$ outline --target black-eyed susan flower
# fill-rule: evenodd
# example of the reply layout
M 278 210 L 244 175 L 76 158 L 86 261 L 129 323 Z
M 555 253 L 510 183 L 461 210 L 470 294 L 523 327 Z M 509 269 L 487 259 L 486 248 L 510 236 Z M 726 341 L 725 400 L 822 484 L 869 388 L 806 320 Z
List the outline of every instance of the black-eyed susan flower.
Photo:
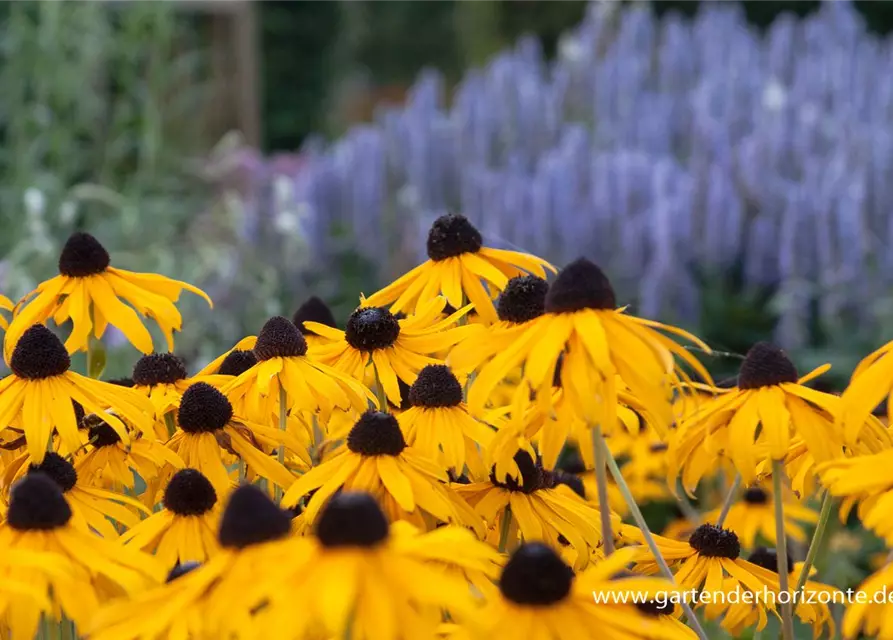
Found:
M 572 493 L 557 490 L 555 477 L 525 451 L 518 451 L 514 459 L 518 473 L 498 478 L 494 469 L 488 480 L 456 485 L 456 491 L 468 501 L 489 527 L 491 541 L 498 542 L 507 520 L 517 523 L 517 532 L 524 541 L 543 541 L 555 548 L 559 548 L 563 542 L 570 545 L 577 554 L 577 567 L 585 567 L 592 553 L 603 543 L 598 509 Z M 516 540 L 508 540 L 512 545 Z
M 7 332 L 6 355 L 8 359 L 14 345 L 30 326 L 52 318 L 58 326 L 70 319 L 74 325 L 65 345 L 69 353 L 87 349 L 91 332 L 99 340 L 109 324 L 118 328 L 137 349 L 144 353 L 153 352 L 152 337 L 137 314 L 154 318 L 166 338 L 169 352 L 174 348 L 173 332 L 182 330 L 182 318 L 175 304 L 184 289 L 203 297 L 210 306 L 211 300 L 203 291 L 191 285 L 156 274 L 131 272 L 110 266 L 110 257 L 104 247 L 90 234 L 79 232 L 70 237 L 62 250 L 59 261 L 59 275 L 42 283 L 19 303 L 19 309 Z
M 230 371 L 222 375 L 239 375 L 252 366 L 257 363 L 257 359 L 253 352 L 253 349 L 257 340 L 257 336 L 247 336 L 239 341 L 234 347 L 218 356 L 198 372 L 197 376 L 219 374 L 223 363 L 234 353 L 233 358 L 230 362 Z M 244 354 L 250 354 L 254 361 L 249 366 L 244 366 L 247 356 Z
M 218 534 L 220 551 L 203 564 L 188 562 L 171 569 L 165 584 L 136 594 L 130 598 L 109 601 L 92 619 L 85 632 L 92 640 L 142 640 L 149 638 L 255 638 L 261 621 L 270 608 L 261 606 L 270 600 L 271 595 L 282 588 L 288 570 L 305 556 L 310 546 L 303 538 L 291 538 L 291 515 L 276 506 L 262 490 L 252 485 L 244 485 L 233 491 L 224 509 Z
M 793 610 L 795 615 L 803 622 L 812 626 L 814 638 L 836 638 L 836 625 L 828 603 L 843 602 L 843 593 L 837 588 L 806 579 L 802 592 L 797 594 Z M 759 568 L 752 570 L 777 596 L 781 588 L 778 581 L 778 558 L 776 548 L 757 547 L 748 558 L 748 562 Z M 802 563 L 793 563 L 788 554 L 787 561 L 788 585 L 796 585 L 803 567 Z M 761 620 L 762 626 L 756 626 L 761 631 L 765 623 Z
M 706 616 L 712 620 L 725 612 L 731 598 L 720 598 L 717 593 L 739 590 L 745 590 L 755 594 L 762 593 L 766 583 L 760 576 L 764 575 L 760 568 L 740 557 L 741 547 L 738 537 L 733 531 L 710 524 L 699 525 L 687 541 L 670 540 L 661 536 L 653 536 L 661 554 L 669 565 L 677 565 L 675 572 L 676 583 L 682 591 L 705 589 L 713 594 L 711 601 L 703 604 Z M 658 567 L 648 547 L 639 547 L 642 554 L 636 561 L 637 568 L 646 573 L 657 573 Z M 622 533 L 624 538 L 643 543 L 642 534 L 635 528 L 623 526 Z M 760 602 L 766 608 L 775 612 L 775 602 Z
M 172 477 L 164 491 L 162 509 L 131 528 L 121 536 L 122 543 L 154 554 L 169 570 L 178 564 L 193 562 L 203 563 L 220 551 L 217 537 L 220 515 L 220 511 L 217 494 L 208 479 L 197 470 L 187 468 L 179 471 Z
M 23 333 L 7 361 L 13 373 L 0 381 L 0 424 L 9 425 L 22 431 L 27 441 L 27 449 L 33 462 L 40 464 L 51 441 L 54 428 L 58 433 L 62 444 L 68 452 L 74 452 L 86 443 L 86 434 L 79 431 L 73 400 L 89 412 L 102 414 L 107 407 L 114 407 L 116 415 L 108 414 L 107 421 L 125 443 L 130 440 L 123 418 L 143 433 L 152 433 L 152 407 L 148 400 L 131 389 L 94 380 L 70 371 L 70 358 L 59 339 L 43 325 L 33 325 Z
M 461 474 L 467 463 L 475 468 L 472 474 L 481 475 L 484 469 L 480 449 L 489 445 L 493 435 L 492 429 L 469 415 L 463 397 L 463 389 L 458 380 L 446 365 L 427 365 L 419 373 L 409 392 L 410 408 L 400 413 L 397 418 L 405 436 L 407 444 L 414 447 L 424 456 L 437 462 L 444 469 Z
M 311 296 L 299 307 L 292 317 L 292 321 L 298 328 L 307 342 L 308 347 L 312 348 L 318 344 L 324 344 L 327 340 L 317 334 L 304 323 L 311 322 L 324 325 L 329 327 L 336 328 L 337 326 L 334 316 L 330 308 L 318 296 Z
M 250 418 L 263 422 L 287 410 L 319 413 L 325 420 L 335 409 L 363 411 L 375 396 L 360 383 L 335 369 L 307 356 L 307 343 L 298 328 L 286 318 L 278 316 L 267 321 L 259 334 L 253 350 L 259 362 L 225 385 L 223 390 L 233 403 L 242 406 Z M 280 398 L 285 400 L 286 407 L 280 408 Z
M 292 562 L 292 574 L 283 588 L 269 603 L 270 614 L 261 622 L 268 626 L 266 636 L 305 637 L 317 629 L 323 633 L 322 637 L 393 640 L 415 638 L 433 638 L 443 611 L 448 611 L 453 620 L 473 617 L 476 610 L 475 597 L 462 575 L 463 571 L 481 572 L 494 579 L 498 572 L 499 554 L 463 527 L 446 526 L 424 534 L 403 522 L 390 524 L 376 501 L 370 494 L 345 492 L 331 498 L 318 516 L 313 536 L 308 539 L 312 546 L 301 562 Z M 302 615 L 294 615 L 295 600 L 302 602 Z
M 3 473 L 2 480 L 4 494 L 8 496 L 11 488 L 21 479 L 27 475 L 40 472 L 54 481 L 62 492 L 71 510 L 71 525 L 86 532 L 94 532 L 108 539 L 114 539 L 119 536 L 114 523 L 122 527 L 130 527 L 139 522 L 141 513 L 148 514 L 149 510 L 138 501 L 124 494 L 100 488 L 92 485 L 79 476 L 73 464 L 55 452 L 48 452 L 44 459 L 39 465 L 29 464 L 29 457 L 25 453 L 9 464 Z
M 482 329 L 474 326 L 456 326 L 456 321 L 469 311 L 470 304 L 444 319 L 440 319 L 446 301 L 443 297 L 428 298 L 415 315 L 399 318 L 386 308 L 369 306 L 367 301 L 350 315 L 344 331 L 311 322 L 305 324 L 312 330 L 330 341 L 311 352 L 314 358 L 357 380 L 364 380 L 368 367 L 372 367 L 388 401 L 398 407 L 401 403 L 399 380 L 411 385 L 422 368 L 430 364 L 443 364 L 442 360 L 432 356 L 449 348 L 461 341 L 468 333 Z
M 744 490 L 740 499 L 733 503 L 722 524 L 735 532 L 744 548 L 752 549 L 758 536 L 773 545 L 777 544 L 774 504 L 775 496 L 769 491 L 759 486 L 753 486 Z M 806 534 L 800 523 L 816 524 L 818 520 L 818 513 L 792 499 L 785 499 L 784 516 L 784 531 L 786 536 L 800 543 L 806 542 Z M 706 521 L 715 522 L 721 512 L 721 508 L 708 513 L 704 517 Z
M 8 298 L 6 296 L 0 295 L 0 310 L 5 311 L 9 311 L 11 312 L 14 308 L 14 303 Z M 8 326 L 8 322 L 4 315 L 0 313 L 0 328 L 5 330 Z
M 471 333 L 468 337 L 452 349 L 447 359 L 448 363 L 458 371 L 465 372 L 475 370 L 488 359 L 489 355 L 506 349 L 516 340 L 522 336 L 528 324 L 545 313 L 545 301 L 549 285 L 543 278 L 531 275 L 510 278 L 499 297 L 496 305 L 497 321 L 490 326 L 488 331 L 479 331 Z M 521 367 L 516 370 L 508 372 L 504 379 L 510 379 L 516 384 L 520 381 Z
M 441 294 L 455 309 L 461 308 L 467 300 L 474 304 L 477 312 L 488 325 L 497 322 L 497 315 L 492 301 L 506 286 L 509 278 L 529 273 L 545 279 L 547 269 L 555 273 L 555 268 L 544 260 L 528 254 L 484 247 L 480 233 L 463 215 L 449 214 L 438 218 L 432 225 L 427 241 L 428 260 L 399 278 L 391 284 L 366 299 L 370 306 L 391 306 L 391 311 L 419 312 L 431 298 Z
M 688 365 L 706 380 L 711 380 L 703 366 L 685 349 L 657 329 L 683 336 L 708 353 L 710 348 L 695 337 L 677 328 L 625 314 L 623 309 L 617 309 L 614 291 L 605 274 L 593 263 L 581 258 L 564 267 L 550 287 L 545 300 L 546 313 L 526 324 L 524 332 L 503 351 L 490 351 L 491 360 L 481 368 L 469 392 L 468 403 L 476 416 L 485 408 L 489 393 L 506 375 L 520 365 L 524 365 L 523 381 L 545 401 L 551 398 L 549 392 L 560 360 L 562 368 L 562 389 L 574 411 L 591 426 L 615 424 L 619 376 L 630 392 L 649 413 L 657 417 L 656 425 L 669 425 L 672 419 L 671 392 L 689 378 L 676 359 Z
M 508 640 L 687 640 L 696 637 L 692 631 L 684 627 L 645 613 L 631 603 L 630 593 L 653 598 L 668 596 L 675 589 L 663 579 L 641 577 L 615 578 L 634 557 L 634 551 L 622 548 L 605 560 L 576 575 L 552 548 L 539 542 L 522 544 L 506 563 L 499 580 L 500 597 L 490 600 L 479 615 L 488 636 Z
M 345 447 L 335 452 L 332 456 L 297 479 L 284 496 L 282 504 L 292 506 L 309 493 L 315 491 L 307 503 L 304 515 L 308 523 L 314 523 L 323 505 L 339 490 L 367 492 L 377 498 L 391 521 L 405 519 L 424 529 L 431 529 L 438 523 L 452 523 L 473 528 L 478 534 L 484 534 L 480 519 L 463 499 L 447 485 L 448 477 L 446 470 L 407 444 L 396 418 L 384 412 L 368 411 L 361 416 L 348 435 Z
M 840 401 L 838 397 L 807 387 L 803 384 L 825 371 L 828 367 L 821 367 L 800 378 L 797 370 L 783 350 L 762 341 L 751 348 L 741 366 L 736 387 L 717 390 L 717 397 L 700 405 L 699 409 L 680 424 L 671 442 L 669 457 L 670 486 L 675 487 L 676 478 L 682 473 L 683 487 L 692 492 L 703 474 L 712 467 L 719 451 L 728 456 L 746 484 L 752 484 L 756 479 L 758 465 L 767 460 L 780 461 L 787 457 L 792 437 L 799 435 L 817 461 L 827 461 L 843 455 L 842 435 L 834 427 Z M 756 445 L 758 440 L 765 442 L 766 447 L 760 451 Z
M 124 445 L 117 433 L 105 421 L 103 415 L 91 414 L 81 420 L 81 429 L 86 429 L 89 440 L 85 452 L 75 456 L 75 467 L 80 478 L 89 485 L 120 492 L 127 490 L 133 493 L 136 488 L 138 476 L 143 482 L 150 484 L 155 480 L 166 465 L 178 469 L 183 467 L 183 463 L 177 454 L 160 442 L 150 438 L 144 438 L 139 435 L 132 437 L 129 445 Z
M 10 568 L 2 578 L 31 584 L 50 597 L 54 605 L 54 617 L 58 620 L 62 614 L 83 630 L 101 603 L 110 598 L 136 592 L 163 580 L 165 572 L 156 559 L 137 551 L 123 548 L 117 543 L 104 540 L 72 524 L 72 510 L 55 481 L 40 472 L 26 476 L 13 487 L 6 522 L 0 525 L 0 547 L 50 552 L 63 556 L 74 570 L 74 575 L 70 577 L 28 568 Z M 28 598 L 14 598 L 5 616 L 13 638 L 35 638 L 41 612 L 39 606 Z
M 186 467 L 199 470 L 210 482 L 219 495 L 227 496 L 235 483 L 227 466 L 240 459 L 256 474 L 283 488 L 292 485 L 293 476 L 283 465 L 265 453 L 282 444 L 308 466 L 310 462 L 305 450 L 289 433 L 234 416 L 232 406 L 224 394 L 207 383 L 199 382 L 192 385 L 183 393 L 177 415 L 178 432 L 168 441 L 167 446 L 177 453 Z

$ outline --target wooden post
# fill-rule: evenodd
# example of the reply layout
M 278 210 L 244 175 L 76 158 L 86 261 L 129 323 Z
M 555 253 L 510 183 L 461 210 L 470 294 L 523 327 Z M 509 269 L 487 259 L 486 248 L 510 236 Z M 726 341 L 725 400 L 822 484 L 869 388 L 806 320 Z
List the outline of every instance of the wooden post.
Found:
M 236 128 L 241 132 L 247 144 L 257 147 L 261 145 L 262 131 L 260 101 L 260 40 L 255 2 L 248 0 L 181 0 L 172 4 L 182 11 L 208 14 L 210 20 L 212 72 L 218 93 L 215 102 L 220 106 L 212 116 L 222 130 L 221 135 L 228 129 Z

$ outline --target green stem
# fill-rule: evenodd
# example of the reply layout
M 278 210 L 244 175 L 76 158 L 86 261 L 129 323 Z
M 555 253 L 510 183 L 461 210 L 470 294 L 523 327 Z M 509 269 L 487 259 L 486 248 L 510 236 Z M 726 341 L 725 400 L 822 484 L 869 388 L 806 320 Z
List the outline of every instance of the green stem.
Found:
M 281 379 L 278 381 L 279 391 L 279 430 L 284 433 L 287 431 L 287 395 Z M 276 504 L 280 504 L 283 494 L 283 488 L 277 485 L 274 487 L 274 496 Z M 278 449 L 278 462 L 284 466 L 285 460 L 285 446 L 283 442 Z
M 388 412 L 389 405 L 386 393 L 376 366 L 373 363 L 373 367 L 375 378 L 375 391 L 379 406 L 379 411 Z
M 728 491 L 721 509 L 721 511 L 716 523 L 717 528 L 722 526 L 730 510 L 742 482 L 742 478 L 740 473 L 737 473 Z
M 164 414 L 164 419 L 168 432 L 169 439 L 175 434 L 176 430 L 176 426 L 173 411 L 170 411 Z
M 503 515 L 500 533 L 500 537 L 498 551 L 501 553 L 506 553 L 507 549 L 509 534 L 511 527 L 512 515 L 510 506 L 506 506 Z
M 314 462 L 319 463 L 321 459 L 321 452 L 324 438 L 318 417 L 315 413 L 312 417 L 313 452 Z
M 614 552 L 614 542 L 611 521 L 611 515 L 608 497 L 607 474 L 606 462 L 603 448 L 597 443 L 603 439 L 600 425 L 594 427 L 592 431 L 595 466 L 595 473 L 597 488 L 597 496 L 598 500 L 604 552 L 607 557 Z
M 799 593 L 806 583 L 808 579 L 810 570 L 815 560 L 818 551 L 824 537 L 825 532 L 830 517 L 833 501 L 830 494 L 826 489 L 823 496 L 820 514 L 806 557 L 801 569 L 796 586 L 795 593 Z M 776 501 L 780 498 L 776 495 Z
M 784 527 L 784 504 L 782 489 L 783 464 L 781 460 L 773 460 L 773 471 L 772 469 L 775 513 L 777 567 L 781 592 L 789 591 L 789 582 L 787 550 Z M 791 600 L 781 602 L 782 626 L 782 633 L 784 640 L 794 640 L 793 618 Z
M 673 574 L 662 555 L 642 513 L 637 504 L 628 485 L 622 475 L 616 461 L 603 438 L 597 438 L 596 443 L 602 450 L 608 467 L 631 512 L 636 523 L 644 537 L 649 548 L 661 572 L 668 581 L 675 586 L 676 582 Z M 692 628 L 700 640 L 708 640 L 708 637 L 688 602 L 683 598 L 680 604 Z

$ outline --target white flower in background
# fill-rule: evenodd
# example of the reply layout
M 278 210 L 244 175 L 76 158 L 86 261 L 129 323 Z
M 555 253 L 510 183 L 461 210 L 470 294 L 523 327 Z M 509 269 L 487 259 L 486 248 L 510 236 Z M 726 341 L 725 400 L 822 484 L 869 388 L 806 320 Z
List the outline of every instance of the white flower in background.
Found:
M 46 199 L 42 191 L 34 187 L 30 187 L 23 193 L 23 201 L 27 214 L 32 217 L 42 217 L 46 206 Z
M 62 224 L 67 226 L 72 224 L 77 214 L 77 203 L 71 200 L 66 200 L 59 206 L 59 219 Z

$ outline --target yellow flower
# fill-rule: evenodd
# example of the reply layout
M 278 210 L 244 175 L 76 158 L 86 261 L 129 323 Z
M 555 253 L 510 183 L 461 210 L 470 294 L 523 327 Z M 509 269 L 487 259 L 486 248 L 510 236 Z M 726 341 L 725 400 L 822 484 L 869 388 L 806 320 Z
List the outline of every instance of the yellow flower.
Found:
M 191 562 L 204 562 L 221 551 L 217 539 L 217 530 L 220 518 L 217 494 L 207 478 L 195 469 L 181 469 L 172 477 L 165 490 L 162 509 L 131 528 L 121 536 L 121 542 L 155 555 L 170 570 L 176 565 Z
M 86 452 L 75 456 L 75 467 L 79 476 L 89 485 L 108 489 L 122 493 L 126 490 L 134 492 L 137 476 L 148 484 L 152 483 L 166 465 L 178 469 L 183 467 L 183 462 L 176 453 L 160 442 L 135 435 L 128 446 L 124 445 L 117 433 L 104 421 L 103 415 L 90 414 L 82 420 L 82 427 L 87 429 L 90 444 Z
M 7 361 L 13 373 L 0 381 L 0 424 L 20 428 L 26 437 L 28 450 L 33 462 L 39 464 L 44 458 L 55 427 L 65 448 L 70 452 L 78 450 L 86 441 L 86 434 L 79 432 L 72 400 L 78 402 L 86 411 L 99 414 L 109 407 L 143 433 L 152 432 L 152 407 L 148 400 L 130 389 L 91 379 L 69 371 L 70 357 L 58 338 L 43 325 L 32 325 L 21 337 Z M 125 424 L 116 415 L 106 414 L 106 420 L 126 444 L 130 441 Z
M 227 496 L 235 484 L 227 467 L 238 459 L 242 459 L 249 470 L 283 488 L 292 485 L 293 475 L 281 464 L 264 451 L 283 443 L 307 468 L 310 463 L 306 450 L 287 432 L 242 419 L 234 416 L 232 406 L 222 393 L 206 383 L 199 382 L 192 385 L 183 394 L 177 417 L 179 429 L 167 444 L 182 459 L 185 466 L 196 469 L 208 478 L 218 495 Z
M 843 441 L 834 425 L 840 398 L 803 386 L 829 368 L 824 366 L 798 379 L 797 369 L 782 350 L 762 341 L 751 348 L 741 366 L 737 386 L 729 389 L 717 389 L 718 397 L 703 404 L 681 424 L 672 438 L 669 454 L 670 487 L 674 487 L 681 471 L 685 490 L 693 491 L 703 474 L 711 468 L 720 452 L 729 456 L 746 484 L 752 484 L 756 479 L 758 466 L 767 460 L 783 460 L 788 454 L 792 439 L 795 435 L 800 436 L 817 461 L 825 461 L 843 455 Z M 758 440 L 766 443 L 766 448 L 757 447 Z
M 422 455 L 437 462 L 445 470 L 450 470 L 460 475 L 468 462 L 473 475 L 481 475 L 484 469 L 478 446 L 486 447 L 490 442 L 494 433 L 489 427 L 470 416 L 464 403 L 462 386 L 446 365 L 427 365 L 419 373 L 409 392 L 410 407 L 397 417 L 408 445 L 414 447 Z
M 695 529 L 688 541 L 678 541 L 654 535 L 660 553 L 669 565 L 678 565 L 675 574 L 675 581 L 682 591 L 698 590 L 703 589 L 715 594 L 743 589 L 755 594 L 762 593 L 765 585 L 772 585 L 761 578 L 763 574 L 758 566 L 739 557 L 741 549 L 738 537 L 733 531 L 710 524 L 703 524 Z M 715 619 L 725 612 L 732 598 L 724 599 L 713 594 L 711 601 L 702 605 L 708 618 Z M 647 547 L 639 547 L 641 554 L 636 560 L 637 568 L 646 573 L 656 573 L 658 569 L 654 557 Z M 632 527 L 624 526 L 621 531 L 622 537 L 643 544 L 644 539 L 640 531 Z M 775 603 L 761 601 L 760 605 L 775 612 Z
M 466 299 L 474 305 L 477 312 L 488 325 L 498 320 L 492 299 L 506 287 L 509 278 L 530 273 L 545 279 L 545 268 L 555 272 L 554 267 L 544 260 L 528 254 L 483 247 L 480 233 L 463 215 L 451 214 L 439 217 L 433 224 L 427 240 L 427 250 L 430 259 L 402 276 L 388 286 L 369 297 L 366 302 L 371 306 L 391 305 L 391 312 L 412 311 L 419 313 L 434 296 L 442 295 L 456 310 L 464 305 Z
M 108 539 L 115 539 L 119 536 L 114 523 L 122 527 L 132 527 L 140 521 L 140 513 L 148 514 L 149 510 L 138 501 L 126 495 L 93 486 L 80 477 L 72 464 L 55 452 L 48 452 L 40 465 L 30 465 L 27 454 L 22 455 L 14 461 L 4 470 L 2 481 L 4 494 L 8 496 L 11 486 L 27 475 L 40 471 L 54 481 L 63 493 L 72 513 L 72 526 L 89 533 L 96 533 Z
M 512 277 L 499 296 L 496 309 L 498 320 L 487 329 L 474 332 L 452 349 L 447 360 L 451 367 L 462 373 L 477 369 L 501 348 L 494 349 L 492 345 L 496 340 L 501 347 L 506 347 L 522 336 L 530 323 L 545 314 L 545 301 L 549 286 L 544 279 L 533 275 Z M 512 371 L 508 372 L 501 384 L 507 379 L 514 379 L 514 374 L 518 374 L 514 387 L 523 377 L 523 369 L 519 367 Z
M 345 332 L 313 322 L 306 323 L 311 330 L 328 339 L 329 343 L 316 348 L 310 353 L 311 357 L 344 373 L 357 380 L 363 380 L 368 366 L 373 367 L 390 403 L 400 407 L 401 397 L 398 379 L 410 385 L 414 382 L 418 372 L 426 365 L 444 363 L 431 355 L 453 346 L 471 332 L 481 330 L 481 326 L 455 326 L 456 320 L 470 311 L 470 305 L 441 320 L 441 316 L 446 300 L 440 296 L 426 299 L 418 308 L 416 314 L 400 319 L 385 308 L 369 306 L 368 300 L 349 317 Z
M 286 570 L 300 560 L 310 546 L 304 538 L 291 538 L 291 521 L 288 513 L 278 508 L 258 487 L 244 484 L 232 493 L 222 515 L 218 538 L 220 551 L 203 564 L 187 562 L 171 571 L 165 584 L 136 594 L 129 598 L 107 602 L 83 632 L 93 640 L 143 640 L 150 638 L 260 638 L 256 631 L 269 608 L 262 606 L 283 584 Z
M 559 548 L 564 540 L 577 552 L 577 567 L 585 567 L 592 552 L 603 544 L 598 509 L 570 491 L 559 490 L 554 475 L 544 469 L 525 451 L 518 451 L 514 459 L 520 473 L 498 480 L 494 472 L 487 481 L 456 485 L 457 492 L 466 498 L 488 525 L 492 538 L 499 539 L 509 512 L 511 521 L 517 523 L 517 531 L 525 541 L 544 541 L 554 548 Z M 619 518 L 613 516 L 615 526 L 620 524 Z M 506 541 L 513 546 L 515 538 Z
M 562 387 L 575 413 L 590 425 L 615 425 L 618 400 L 617 376 L 646 411 L 657 418 L 656 426 L 668 425 L 672 422 L 671 391 L 689 378 L 674 358 L 686 363 L 706 379 L 710 379 L 706 370 L 688 351 L 655 329 L 660 329 L 683 336 L 709 353 L 709 348 L 695 337 L 679 329 L 624 314 L 624 309 L 616 309 L 615 294 L 603 271 L 582 257 L 564 268 L 550 288 L 545 301 L 546 313 L 525 324 L 524 331 L 507 339 L 503 334 L 496 334 L 488 346 L 489 362 L 482 367 L 469 392 L 468 403 L 473 413 L 480 415 L 493 388 L 519 365 L 524 364 L 524 380 L 545 402 L 551 399 L 549 392 L 560 360 L 562 368 Z
M 741 500 L 735 502 L 729 509 L 724 525 L 735 532 L 744 548 L 753 549 L 758 535 L 773 545 L 777 544 L 774 510 L 775 495 L 759 486 L 751 486 L 743 492 Z M 807 541 L 806 534 L 799 523 L 816 524 L 818 520 L 818 514 L 811 509 L 802 505 L 795 500 L 786 499 L 784 507 L 784 531 L 786 536 L 802 544 Z M 722 509 L 717 509 L 703 515 L 707 522 L 716 522 Z
M 480 519 L 463 499 L 446 485 L 448 478 L 446 471 L 434 462 L 407 445 L 396 419 L 388 413 L 369 411 L 361 416 L 347 437 L 347 446 L 339 450 L 328 459 L 298 478 L 285 494 L 282 504 L 292 506 L 310 492 L 316 490 L 309 500 L 303 513 L 308 523 L 314 523 L 321 509 L 332 495 L 340 490 L 368 492 L 377 498 L 391 521 L 405 519 L 423 529 L 432 529 L 437 522 L 461 524 L 483 534 Z
M 500 597 L 490 600 L 480 614 L 486 633 L 481 636 L 511 640 L 689 640 L 697 637 L 690 629 L 666 620 L 666 616 L 653 616 L 622 600 L 631 593 L 658 598 L 675 591 L 672 585 L 661 579 L 646 577 L 617 578 L 636 553 L 631 549 L 622 549 L 576 576 L 571 568 L 547 545 L 534 542 L 524 544 L 515 551 L 505 566 L 499 581 Z
M 58 326 L 70 319 L 74 325 L 65 346 L 69 353 L 87 349 L 91 333 L 101 339 L 109 323 L 118 328 L 137 349 L 144 353 L 153 352 L 152 337 L 136 313 L 154 318 L 166 337 L 168 350 L 174 351 L 173 332 L 182 330 L 182 318 L 175 304 L 184 288 L 212 302 L 205 293 L 192 285 L 150 273 L 137 273 L 111 267 L 109 254 L 93 236 L 79 232 L 70 237 L 63 248 L 59 261 L 59 275 L 42 283 L 33 291 L 24 297 L 6 334 L 6 354 L 7 360 L 14 345 L 28 328 L 51 317 Z
M 301 410 L 320 414 L 325 421 L 334 409 L 362 411 L 375 396 L 366 387 L 335 369 L 307 355 L 307 343 L 297 327 L 284 317 L 278 316 L 267 321 L 259 334 L 253 350 L 259 362 L 233 379 L 222 390 L 234 404 L 242 403 L 249 418 L 266 423 L 272 417 L 279 415 L 280 390 L 284 391 L 288 411 Z
M 50 597 L 54 605 L 54 616 L 58 619 L 60 611 L 83 630 L 102 602 L 109 598 L 136 592 L 162 580 L 165 572 L 154 558 L 93 535 L 71 524 L 72 510 L 56 483 L 41 472 L 25 476 L 13 489 L 6 522 L 0 528 L 0 547 L 42 552 L 52 552 L 64 557 L 74 570 L 74 576 L 60 576 L 56 572 L 36 571 L 32 568 L 12 567 L 0 574 L 0 581 L 27 582 Z M 13 597 L 5 617 L 14 638 L 35 638 L 41 613 L 39 605 L 28 598 Z
M 312 548 L 298 561 L 292 563 L 291 575 L 268 605 L 272 613 L 264 618 L 257 637 L 305 638 L 308 630 L 324 629 L 325 637 L 387 640 L 433 638 L 443 609 L 455 620 L 475 617 L 477 603 L 462 573 L 468 571 L 495 578 L 498 572 L 499 554 L 464 528 L 448 526 L 423 534 L 404 521 L 390 525 L 373 497 L 363 493 L 342 493 L 332 498 L 319 515 L 314 536 L 308 539 Z M 300 615 L 295 615 L 295 601 L 302 603 Z

